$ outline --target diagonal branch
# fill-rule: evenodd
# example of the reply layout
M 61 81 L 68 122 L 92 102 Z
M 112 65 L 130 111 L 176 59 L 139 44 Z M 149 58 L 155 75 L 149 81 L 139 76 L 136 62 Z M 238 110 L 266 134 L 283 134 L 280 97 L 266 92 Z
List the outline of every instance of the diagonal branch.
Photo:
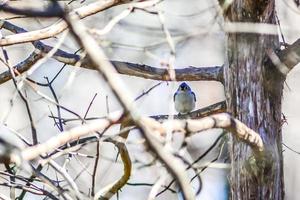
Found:
M 187 176 L 183 165 L 171 152 L 166 150 L 160 142 L 155 138 L 153 134 L 154 130 L 141 120 L 141 116 L 136 108 L 132 103 L 131 97 L 126 94 L 130 94 L 119 76 L 118 76 L 114 67 L 107 59 L 102 49 L 98 45 L 94 39 L 87 33 L 85 28 L 78 19 L 66 16 L 66 20 L 70 28 L 76 39 L 90 57 L 94 65 L 107 81 L 115 95 L 126 111 L 128 111 L 133 120 L 138 127 L 140 127 L 142 133 L 148 143 L 150 148 L 166 166 L 166 167 L 170 172 L 176 179 L 182 192 L 185 199 L 190 200 L 195 199 Z
M 37 40 L 46 39 L 54 36 L 60 33 L 66 29 L 67 28 L 67 24 L 62 20 L 48 27 L 39 30 L 21 33 L 13 35 L 6 36 L 0 39 L 0 46 L 5 46 L 17 44 L 21 43 L 32 42 Z M 105 1 L 98 1 L 76 9 L 69 14 L 72 16 L 77 16 L 81 19 L 107 9 L 113 6 L 114 6 L 129 2 L 130 1 L 124 0 L 107 0 Z M 0 23 L 1 25 L 3 21 L 1 19 Z

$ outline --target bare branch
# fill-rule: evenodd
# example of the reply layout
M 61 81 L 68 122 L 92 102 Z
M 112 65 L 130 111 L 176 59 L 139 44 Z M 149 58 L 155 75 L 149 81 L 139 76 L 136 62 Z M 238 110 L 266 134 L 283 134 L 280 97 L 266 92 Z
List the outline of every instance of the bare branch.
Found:
M 121 74 L 132 76 L 135 76 L 147 79 L 160 80 L 171 81 L 167 69 L 158 68 L 149 66 L 148 65 L 117 61 L 113 61 L 111 62 L 117 71 Z M 207 67 L 194 67 L 190 66 L 190 67 L 175 70 L 176 78 L 177 81 L 216 81 L 223 82 L 223 66 Z M 22 73 L 26 71 L 36 62 L 44 56 L 39 53 L 33 52 L 29 57 L 15 66 L 14 67 L 18 72 Z M 80 56 L 74 54 L 70 54 L 65 52 L 59 49 L 54 55 L 53 59 L 54 58 L 59 61 L 68 64 L 75 65 L 78 60 L 80 60 Z M 11 74 L 7 71 L 0 74 L 0 84 L 9 81 L 11 78 Z M 89 69 L 94 69 L 90 62 L 85 58 L 81 67 Z M 53 47 L 47 48 L 50 47 L 45 45 L 45 53 Z
M 122 74 L 139 77 L 147 79 L 162 80 L 170 81 L 171 80 L 167 69 L 159 68 L 154 67 L 143 64 L 138 64 L 126 62 L 116 61 L 111 61 L 117 71 Z M 223 66 L 205 67 L 196 67 L 190 66 L 188 67 L 184 67 L 180 69 L 175 69 L 176 81 L 216 81 L 223 82 Z M 44 55 L 50 52 L 54 48 L 39 41 L 36 41 L 32 43 L 36 49 L 29 57 L 15 66 L 14 67 L 18 72 L 22 73 L 26 71 L 36 62 Z M 53 58 L 60 62 L 71 65 L 74 65 L 81 59 L 79 55 L 74 54 L 66 52 L 59 49 L 54 53 Z M 7 21 L 3 21 L 1 27 L 15 33 L 21 33 L 26 32 L 26 30 L 11 23 Z M 9 71 L 7 71 L 0 74 L 0 84 L 5 82 L 11 79 L 11 75 Z M 92 64 L 88 58 L 84 58 L 81 67 L 95 70 Z
M 161 80 L 172 81 L 169 75 L 167 69 L 157 68 L 146 65 L 136 64 L 125 62 L 112 61 L 112 63 L 115 67 L 115 68 L 119 73 L 134 76 L 140 77 L 148 79 Z M 176 80 L 181 81 L 185 80 L 186 81 L 218 81 L 223 82 L 223 66 L 207 67 L 194 67 L 190 66 L 182 69 L 175 69 Z

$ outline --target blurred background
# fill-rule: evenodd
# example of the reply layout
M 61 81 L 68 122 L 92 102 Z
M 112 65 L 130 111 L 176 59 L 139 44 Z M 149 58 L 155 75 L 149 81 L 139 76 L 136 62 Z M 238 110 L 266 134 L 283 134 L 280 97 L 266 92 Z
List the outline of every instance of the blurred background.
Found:
M 163 63 L 173 64 L 176 69 L 191 66 L 199 67 L 218 66 L 223 65 L 225 53 L 225 35 L 222 29 L 222 19 L 216 10 L 215 1 L 192 0 L 183 1 L 177 0 L 165 0 L 157 5 L 153 10 L 160 11 L 159 15 L 139 10 L 135 11 L 115 25 L 111 31 L 106 36 L 95 36 L 103 47 L 111 60 L 139 63 L 164 68 Z M 105 82 L 96 71 L 70 66 L 66 66 L 52 84 L 60 104 L 83 116 L 94 96 L 96 96 L 87 117 L 99 117 L 106 116 L 108 112 L 120 110 L 120 106 Z M 286 200 L 298 200 L 297 187 L 300 183 L 300 176 L 298 172 L 300 164 L 300 137 L 298 125 L 300 118 L 300 87 L 300 70 L 298 65 L 289 74 L 285 84 L 282 110 L 288 121 L 283 125 L 284 159 Z M 0 85 L 0 118 L 2 123 L 25 136 L 31 142 L 31 136 L 30 125 L 24 104 L 17 94 L 12 80 Z M 150 167 L 140 167 L 151 162 L 153 158 L 147 151 L 138 132 L 132 131 L 127 141 L 127 145 L 133 163 L 133 171 L 129 183 L 155 183 L 161 174 L 158 169 L 163 167 L 156 163 Z M 25 85 L 23 88 L 26 93 L 37 129 L 39 142 L 43 142 L 60 132 L 55 125 L 51 115 L 57 116 L 57 111 L 55 105 L 51 104 Z M 137 106 L 144 116 L 166 114 L 175 114 L 173 107 L 173 95 L 180 82 L 163 82 L 137 101 Z M 202 183 L 199 199 L 214 200 L 227 199 L 228 185 L 228 168 L 211 166 L 201 173 Z M 122 162 L 116 161 L 117 149 L 110 143 L 101 143 L 100 148 L 101 158 L 98 169 L 96 191 L 115 180 L 122 175 Z M 300 11 L 291 0 L 277 1 L 276 11 L 280 21 L 285 40 L 289 44 L 300 38 L 300 31 L 291 31 L 300 24 Z M 91 184 L 94 159 L 74 155 L 67 164 L 65 158 L 56 159 L 59 164 L 65 164 L 67 170 L 72 176 L 82 191 L 88 194 Z M 221 83 L 210 81 L 188 82 L 195 94 L 197 99 L 196 110 L 224 100 L 224 89 Z M 187 147 L 183 154 L 192 161 L 207 150 L 220 134 L 221 130 L 205 131 L 187 139 Z M 95 29 L 102 29 L 115 16 L 127 9 L 128 5 L 121 5 L 81 20 L 89 27 Z M 33 80 L 46 83 L 45 77 L 52 79 L 64 65 L 50 58 L 29 77 Z M 138 96 L 160 82 L 123 75 L 122 78 L 134 97 Z M 119 199 L 147 199 L 152 187 L 126 185 L 119 193 Z M 8 53 L 12 65 L 24 60 L 34 49 L 30 43 L 5 47 Z M 30 18 L 28 19 L 11 19 L 10 22 L 28 30 L 37 30 L 55 23 L 56 19 L 44 19 Z M 70 53 L 75 52 L 79 47 L 69 33 L 60 48 Z M 205 157 L 199 164 L 204 164 L 215 158 L 219 153 L 220 145 Z M 96 144 L 91 144 L 84 147 L 80 152 L 95 155 L 96 151 Z M 93 0 L 71 2 L 69 7 L 73 9 L 94 2 Z M 38 7 L 45 6 L 45 2 L 28 0 L 15 2 L 33 5 Z M 171 40 L 175 47 L 175 56 L 171 55 L 170 44 L 166 39 L 166 29 L 170 32 Z M 156 199 L 176 199 L 177 195 L 167 191 Z M 54 38 L 43 40 L 46 44 L 54 46 L 59 40 L 61 34 Z M 52 98 L 52 94 L 48 87 L 38 87 L 39 91 Z M 80 123 L 76 121 L 67 123 L 64 127 L 66 130 Z M 62 118 L 75 118 L 72 114 L 62 111 Z M 113 134 L 120 129 L 116 126 L 110 129 L 107 134 Z M 42 171 L 56 176 L 55 172 L 50 168 Z M 0 192 L 9 192 L 8 187 L 0 186 Z M 28 193 L 25 199 L 40 199 Z M 11 16 L 0 12 L 0 17 L 4 19 Z M 195 188 L 200 185 L 196 180 L 192 182 Z M 7 71 L 6 67 L 1 64 L 0 71 Z M 3 29 L 2 35 L 12 34 Z M 180 135 L 174 138 L 182 142 Z M 171 180 L 167 179 L 166 184 Z

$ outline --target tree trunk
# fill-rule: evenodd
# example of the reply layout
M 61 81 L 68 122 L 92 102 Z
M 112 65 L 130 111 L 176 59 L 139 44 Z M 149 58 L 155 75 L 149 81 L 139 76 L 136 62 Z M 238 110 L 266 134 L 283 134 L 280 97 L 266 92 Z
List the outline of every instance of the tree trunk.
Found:
M 270 199 L 272 200 L 283 199 L 284 195 L 283 170 L 283 163 L 281 145 L 281 101 L 284 77 L 269 60 L 266 53 L 270 49 L 275 49 L 279 48 L 278 36 L 270 35 L 264 35 L 252 33 L 229 33 L 227 40 L 227 62 L 224 68 L 224 75 L 225 87 L 228 110 L 235 117 L 243 122 L 251 128 L 259 133 L 263 139 L 265 147 L 265 151 L 263 155 L 258 156 L 253 154 L 250 147 L 234 138 L 231 138 L 230 151 L 232 166 L 230 181 L 231 189 L 231 199 Z M 275 24 L 275 0 L 234 0 L 225 13 L 225 19 L 234 22 L 243 22 L 266 23 Z

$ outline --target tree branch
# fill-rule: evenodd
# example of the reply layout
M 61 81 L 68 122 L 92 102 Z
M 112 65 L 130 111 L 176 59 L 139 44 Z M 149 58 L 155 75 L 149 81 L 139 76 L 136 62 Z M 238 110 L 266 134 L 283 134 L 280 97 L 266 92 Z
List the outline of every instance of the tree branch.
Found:
M 168 73 L 167 69 L 158 68 L 149 66 L 144 64 L 139 64 L 126 62 L 116 61 L 111 61 L 112 65 L 114 66 L 118 73 L 130 76 L 134 76 L 143 78 L 147 79 L 160 80 L 171 81 Z M 215 66 L 217 67 L 193 67 L 189 67 L 175 70 L 176 78 L 177 81 L 216 81 L 223 82 L 223 67 Z M 28 70 L 35 63 L 42 58 L 45 53 L 50 51 L 52 47 L 47 46 L 49 45 L 44 45 L 41 49 L 43 50 L 43 54 L 34 52 L 30 54 L 30 56 L 23 61 L 14 66 L 14 67 L 18 72 L 22 73 Z M 80 60 L 80 55 L 70 54 L 61 50 L 59 50 L 55 53 L 53 58 L 57 60 L 66 64 L 75 65 L 78 60 Z M 9 81 L 12 77 L 8 70 L 0 74 L 0 84 Z M 92 64 L 86 59 L 84 59 L 81 67 L 88 69 L 94 69 Z
M 168 70 L 166 69 L 157 68 L 142 64 L 135 64 L 126 62 L 112 61 L 112 63 L 115 68 L 119 73 L 128 75 L 133 76 L 141 77 L 146 79 L 161 80 L 172 81 L 168 73 Z M 194 67 L 190 66 L 182 69 L 176 69 L 175 72 L 177 81 L 218 81 L 223 82 L 223 67 L 218 66 L 212 67 Z
M 157 68 L 142 64 L 138 64 L 126 62 L 116 61 L 112 61 L 112 63 L 118 72 L 122 74 L 144 78 L 149 79 L 170 81 L 170 78 L 167 69 Z M 177 81 L 218 81 L 223 82 L 223 66 L 207 67 L 194 67 L 190 66 L 182 69 L 175 69 L 176 77 Z M 45 44 L 39 41 L 36 41 L 32 43 L 36 49 L 29 57 L 15 66 L 14 67 L 18 72 L 22 73 L 26 71 L 36 62 L 41 59 L 43 54 L 49 53 L 53 47 Z M 65 64 L 74 65 L 81 59 L 79 55 L 74 54 L 66 52 L 62 50 L 58 49 L 55 53 L 53 57 L 56 60 Z M 2 28 L 3 28 L 15 33 L 21 33 L 26 32 L 26 30 L 11 23 L 3 20 Z M 7 71 L 0 74 L 0 84 L 5 82 L 11 79 L 11 74 Z M 88 58 L 84 58 L 81 67 L 94 70 L 93 66 Z
M 170 81 L 170 78 L 167 69 L 157 68 L 142 64 L 138 64 L 126 62 L 116 61 L 111 61 L 117 71 L 122 74 L 144 78 L 149 79 Z M 196 67 L 190 66 L 175 70 L 176 78 L 177 81 L 216 81 L 223 82 L 223 66 L 205 67 Z M 32 43 L 36 49 L 29 57 L 15 66 L 14 67 L 18 72 L 22 73 L 26 71 L 45 54 L 49 53 L 53 47 L 45 44 L 40 41 L 36 41 Z M 81 59 L 79 55 L 74 54 L 66 52 L 60 49 L 58 49 L 53 56 L 54 59 L 65 64 L 74 65 Z M 7 21 L 2 21 L 2 28 L 6 29 L 14 33 L 23 33 L 28 31 L 11 23 Z M 7 71 L 0 74 L 0 84 L 5 82 L 11 79 L 11 75 L 9 71 Z M 84 58 L 81 67 L 95 70 L 92 64 L 88 58 Z

